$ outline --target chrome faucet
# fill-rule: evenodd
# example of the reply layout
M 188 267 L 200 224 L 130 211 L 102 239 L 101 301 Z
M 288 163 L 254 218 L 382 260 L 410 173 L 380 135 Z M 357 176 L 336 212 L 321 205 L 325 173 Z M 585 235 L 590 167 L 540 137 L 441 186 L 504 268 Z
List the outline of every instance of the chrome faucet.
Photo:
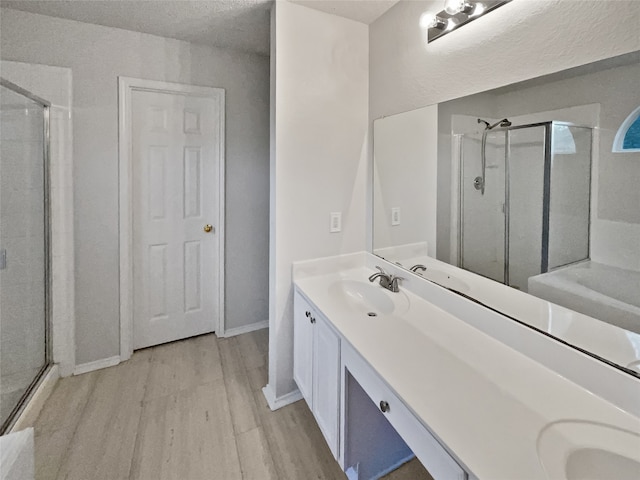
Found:
M 410 269 L 411 272 L 417 273 L 418 270 L 425 271 L 427 270 L 427 267 L 425 265 L 421 264 L 417 264 L 413 266 Z
M 377 266 L 375 267 L 380 271 L 373 274 L 369 277 L 369 281 L 372 282 L 379 278 L 379 285 L 395 293 L 399 292 L 399 288 L 398 281 L 403 279 L 403 277 L 395 276 L 391 274 L 386 273 L 381 267 Z

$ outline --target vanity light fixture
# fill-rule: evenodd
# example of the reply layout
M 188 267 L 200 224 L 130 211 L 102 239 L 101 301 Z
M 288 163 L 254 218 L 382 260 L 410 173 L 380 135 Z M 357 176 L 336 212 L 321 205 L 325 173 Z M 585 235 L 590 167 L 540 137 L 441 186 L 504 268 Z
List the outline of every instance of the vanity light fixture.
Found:
M 444 5 L 444 10 L 436 14 L 435 13 L 425 12 L 420 19 L 420 26 L 427 30 L 427 41 L 429 43 L 468 23 L 511 1 L 512 0 L 484 0 L 480 1 L 466 0 L 445 0 Z
M 420 26 L 425 29 L 433 29 L 444 30 L 448 25 L 448 21 L 446 21 L 440 17 L 434 14 L 426 12 L 422 15 L 420 19 Z
M 475 10 L 475 5 L 464 0 L 445 0 L 444 10 L 447 14 L 451 15 L 455 15 L 461 13 L 469 14 Z

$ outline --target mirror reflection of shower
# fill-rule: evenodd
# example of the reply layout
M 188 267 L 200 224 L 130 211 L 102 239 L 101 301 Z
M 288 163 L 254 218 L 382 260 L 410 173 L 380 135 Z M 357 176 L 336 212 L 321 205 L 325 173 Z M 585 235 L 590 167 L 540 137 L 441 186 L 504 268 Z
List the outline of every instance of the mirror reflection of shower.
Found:
M 485 129 L 482 136 L 481 157 L 481 163 L 482 161 L 481 170 L 482 170 L 481 175 L 474 179 L 474 188 L 481 191 L 481 194 L 484 195 L 485 187 L 486 159 L 486 138 L 488 132 L 498 126 L 501 128 L 509 127 L 513 124 L 506 118 L 492 124 L 482 119 L 478 118 L 476 122 L 485 124 Z
M 507 118 L 494 123 L 478 118 L 478 123 L 484 124 L 484 130 L 460 135 L 460 188 L 458 238 L 458 266 L 526 292 L 530 278 L 558 267 L 589 259 L 589 236 L 592 129 L 554 121 L 514 126 Z

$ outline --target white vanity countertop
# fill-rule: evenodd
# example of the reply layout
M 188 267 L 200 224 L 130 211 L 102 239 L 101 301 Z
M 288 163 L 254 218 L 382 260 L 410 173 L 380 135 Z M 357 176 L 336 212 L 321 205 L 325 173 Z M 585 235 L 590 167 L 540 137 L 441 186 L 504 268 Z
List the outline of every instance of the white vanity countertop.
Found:
M 405 259 L 401 262 L 405 268 L 417 264 L 424 264 L 428 271 L 418 274 L 427 279 L 470 296 L 510 316 L 523 321 L 541 331 L 546 332 L 567 342 L 594 353 L 621 366 L 637 370 L 640 363 L 640 334 L 629 331 L 512 288 L 495 281 L 424 255 Z M 637 273 L 623 270 L 627 277 L 637 281 Z M 591 296 L 604 296 L 592 291 Z M 555 273 L 548 273 L 541 276 L 555 275 Z M 632 290 L 634 286 L 626 286 Z
M 462 464 L 465 469 L 480 479 L 507 479 L 548 478 L 537 454 L 537 440 L 544 427 L 553 422 L 565 420 L 579 420 L 601 423 L 640 433 L 640 419 L 624 411 L 511 348 L 406 290 L 396 294 L 380 289 L 388 295 L 407 295 L 411 307 L 403 316 L 381 315 L 371 317 L 350 307 L 331 293 L 331 285 L 340 280 L 366 281 L 373 271 L 366 268 L 355 268 L 339 272 L 294 278 L 296 286 L 329 320 L 336 329 L 378 373 L 420 420 Z

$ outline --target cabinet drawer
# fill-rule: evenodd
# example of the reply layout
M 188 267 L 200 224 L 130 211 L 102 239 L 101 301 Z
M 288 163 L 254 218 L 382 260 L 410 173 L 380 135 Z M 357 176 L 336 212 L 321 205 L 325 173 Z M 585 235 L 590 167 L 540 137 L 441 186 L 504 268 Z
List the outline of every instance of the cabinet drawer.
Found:
M 384 415 L 426 468 L 435 480 L 448 480 L 452 479 L 463 480 L 467 478 L 466 473 L 429 432 L 369 365 L 350 345 L 342 341 L 342 351 L 343 365 L 352 375 L 375 404 L 381 409 L 385 409 Z

